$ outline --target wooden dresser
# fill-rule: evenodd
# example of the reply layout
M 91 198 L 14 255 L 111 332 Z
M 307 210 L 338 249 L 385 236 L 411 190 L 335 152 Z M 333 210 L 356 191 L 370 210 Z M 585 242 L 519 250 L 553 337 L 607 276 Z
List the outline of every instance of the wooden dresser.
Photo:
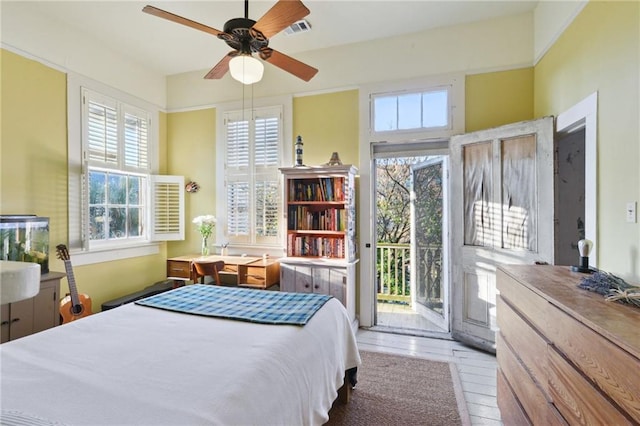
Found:
M 598 425 L 640 424 L 640 309 L 615 302 L 606 302 L 603 296 L 576 287 L 584 275 L 571 272 L 567 266 L 503 266 L 498 269 L 497 286 L 500 293 L 497 302 L 497 316 L 499 331 L 497 338 L 498 385 L 498 404 L 505 425 L 589 424 Z

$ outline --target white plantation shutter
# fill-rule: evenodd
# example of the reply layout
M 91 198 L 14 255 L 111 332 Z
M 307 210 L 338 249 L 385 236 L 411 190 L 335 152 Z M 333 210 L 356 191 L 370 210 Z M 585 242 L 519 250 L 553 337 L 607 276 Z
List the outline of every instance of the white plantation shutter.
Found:
M 279 194 L 279 176 L 277 168 L 280 160 L 281 121 L 278 116 L 266 114 L 265 116 L 257 116 L 255 120 L 255 194 L 256 198 L 255 209 L 256 238 L 273 237 L 278 238 L 279 208 L 280 199 Z
M 85 118 L 84 125 L 84 138 L 89 166 L 118 170 L 125 170 L 140 173 L 149 173 L 150 169 L 148 148 L 149 126 L 150 117 L 148 112 L 118 102 L 105 96 L 98 94 L 87 89 L 83 89 L 82 93 Z
M 118 165 L 118 144 L 117 111 L 115 102 L 104 99 L 88 99 L 83 95 L 86 120 L 85 139 L 87 143 L 88 160 L 92 163 L 103 165 Z
M 185 231 L 184 219 L 184 177 L 180 176 L 150 176 L 151 194 L 151 198 L 153 202 L 151 210 L 151 220 L 152 232 L 151 239 L 163 241 L 172 240 L 183 240 Z
M 129 107 L 124 107 L 124 166 L 127 168 L 147 170 L 149 168 L 148 153 L 148 119 L 147 114 L 142 111 L 137 111 Z
M 227 124 L 227 167 L 236 171 L 249 166 L 249 121 L 236 117 L 229 117 Z
M 249 130 L 250 120 L 243 117 L 241 113 L 232 113 L 227 116 L 226 124 L 227 146 L 226 161 L 228 173 L 227 178 L 227 227 L 226 232 L 229 238 L 236 242 L 250 242 L 250 235 L 251 229 L 249 220 L 250 202 L 249 190 L 250 184 L 249 176 L 250 154 L 250 134 Z
M 269 167 L 278 167 L 279 163 L 280 122 L 279 117 L 257 117 L 255 120 L 255 164 L 256 168 Z
M 234 181 L 227 184 L 227 235 L 232 238 L 236 242 L 250 242 L 250 224 L 249 220 L 250 202 L 249 182 L 243 181 Z
M 280 191 L 279 185 L 280 179 L 278 169 L 283 150 L 282 107 L 270 107 L 244 111 L 229 112 L 225 114 L 226 138 L 226 188 L 227 192 L 226 205 L 227 215 L 226 238 L 233 243 L 278 244 L 279 238 L 281 212 Z
M 265 180 L 256 182 L 256 213 L 255 217 L 256 223 L 256 237 L 277 237 L 279 228 L 279 202 L 280 200 L 278 179 L 274 180 Z

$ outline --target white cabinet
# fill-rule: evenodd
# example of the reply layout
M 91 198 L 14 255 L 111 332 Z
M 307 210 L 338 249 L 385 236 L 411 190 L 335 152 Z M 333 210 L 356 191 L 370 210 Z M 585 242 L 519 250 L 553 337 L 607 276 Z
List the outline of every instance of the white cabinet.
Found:
M 281 291 L 314 293 L 327 294 L 333 296 L 343 304 L 347 310 L 351 321 L 355 322 L 355 263 L 342 263 L 319 260 L 307 260 L 284 258 L 280 262 L 281 277 L 280 282 Z

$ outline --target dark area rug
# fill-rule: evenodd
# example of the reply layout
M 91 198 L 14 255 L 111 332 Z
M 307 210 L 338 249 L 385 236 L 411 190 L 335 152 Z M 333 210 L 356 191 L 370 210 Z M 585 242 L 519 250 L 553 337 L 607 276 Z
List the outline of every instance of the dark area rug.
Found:
M 326 425 L 372 426 L 388 425 L 460 425 L 461 421 L 454 390 L 449 364 L 404 356 L 361 351 L 361 355 L 363 363 L 358 370 L 358 382 L 351 395 L 351 401 L 347 404 L 335 403 L 329 414 L 330 418 Z

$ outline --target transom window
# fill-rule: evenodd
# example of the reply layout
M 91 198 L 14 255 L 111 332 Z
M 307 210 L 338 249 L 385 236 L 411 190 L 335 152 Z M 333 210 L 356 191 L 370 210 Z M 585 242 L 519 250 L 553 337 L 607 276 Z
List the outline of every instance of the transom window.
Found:
M 449 87 L 443 87 L 426 91 L 380 94 L 372 95 L 372 115 L 373 129 L 375 133 L 386 132 L 409 131 L 436 129 L 446 129 L 451 127 L 449 92 Z

